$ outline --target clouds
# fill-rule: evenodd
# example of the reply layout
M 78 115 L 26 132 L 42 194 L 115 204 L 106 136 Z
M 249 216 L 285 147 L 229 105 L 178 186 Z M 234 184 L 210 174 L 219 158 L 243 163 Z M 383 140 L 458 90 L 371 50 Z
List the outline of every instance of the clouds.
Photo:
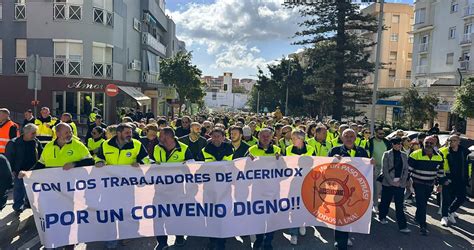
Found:
M 186 42 L 188 46 L 205 47 L 208 54 L 215 57 L 215 63 L 211 66 L 219 69 L 248 68 L 263 64 L 266 60 L 261 54 L 261 49 L 254 44 L 258 43 L 267 42 L 271 45 L 278 41 L 286 46 L 290 47 L 290 39 L 297 29 L 298 15 L 297 11 L 284 8 L 281 0 L 217 0 L 211 4 L 198 3 L 191 3 L 178 10 L 168 12 L 178 26 L 178 37 Z

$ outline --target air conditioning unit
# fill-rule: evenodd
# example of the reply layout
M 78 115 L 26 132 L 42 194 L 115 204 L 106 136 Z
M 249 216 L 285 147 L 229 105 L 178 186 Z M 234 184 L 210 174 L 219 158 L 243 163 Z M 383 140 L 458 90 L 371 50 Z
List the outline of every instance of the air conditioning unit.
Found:
M 141 69 L 141 62 L 138 60 L 133 60 L 129 63 L 129 67 L 127 67 L 131 70 L 133 70 L 140 71 Z
M 144 12 L 143 21 L 143 22 L 148 24 L 149 23 L 150 23 L 151 16 L 149 15 L 151 14 L 145 13 Z
M 140 20 L 139 20 L 135 18 L 133 20 L 133 27 L 135 30 L 140 32 L 141 30 L 141 24 Z

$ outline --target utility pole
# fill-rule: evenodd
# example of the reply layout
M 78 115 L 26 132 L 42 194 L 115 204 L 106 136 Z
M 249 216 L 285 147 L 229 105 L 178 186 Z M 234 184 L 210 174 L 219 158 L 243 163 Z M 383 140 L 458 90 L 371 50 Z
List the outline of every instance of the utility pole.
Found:
M 371 125 L 370 127 L 372 136 L 374 135 L 375 123 L 375 115 L 377 99 L 377 94 L 379 77 L 379 73 L 381 62 L 381 58 L 382 34 L 383 30 L 384 12 L 384 0 L 380 0 L 380 6 L 378 19 L 377 38 L 376 53 L 375 70 L 374 75 L 373 92 L 372 96 L 371 117 Z
M 290 73 L 291 65 L 291 60 L 289 57 L 288 62 L 288 73 L 286 85 L 286 93 L 285 110 L 285 116 L 289 115 L 288 114 L 288 102 L 289 90 L 289 86 L 288 88 L 289 84 Z

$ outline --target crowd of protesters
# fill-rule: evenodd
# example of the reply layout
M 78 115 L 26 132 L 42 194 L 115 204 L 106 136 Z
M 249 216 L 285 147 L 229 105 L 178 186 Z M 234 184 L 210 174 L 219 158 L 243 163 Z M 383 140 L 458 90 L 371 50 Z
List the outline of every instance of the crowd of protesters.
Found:
M 22 179 L 25 171 L 51 167 L 62 167 L 66 170 L 76 167 L 94 165 L 99 168 L 108 165 L 131 165 L 138 168 L 140 164 L 158 164 L 163 162 L 206 161 L 226 161 L 246 157 L 271 156 L 275 157 L 297 155 L 340 157 L 360 157 L 371 158 L 374 168 L 373 212 L 381 224 L 386 224 L 390 204 L 394 199 L 399 232 L 409 234 L 404 208 L 406 203 L 416 203 L 416 219 L 421 235 L 428 235 L 429 231 L 426 223 L 427 203 L 433 192 L 440 192 L 442 216 L 441 225 L 446 226 L 456 223 L 456 212 L 466 199 L 466 190 L 471 174 L 471 164 L 468 158 L 469 151 L 460 145 L 460 136 L 454 133 L 449 138 L 446 145 L 439 145 L 438 127 L 411 139 L 401 130 L 396 131 L 396 137 L 387 139 L 385 130 L 381 127 L 376 128 L 372 137 L 366 121 L 342 122 L 330 119 L 319 121 L 309 118 L 298 118 L 284 117 L 280 114 L 260 115 L 245 113 L 230 113 L 202 114 L 178 117 L 156 116 L 150 112 L 124 111 L 120 123 L 106 125 L 97 108 L 89 115 L 87 134 L 80 135 L 71 114 L 65 113 L 58 118 L 51 116 L 49 108 L 43 107 L 36 119 L 30 110 L 25 112 L 25 119 L 21 126 L 10 120 L 8 109 L 0 108 L 0 177 L 0 209 L 6 205 L 6 190 L 13 188 L 13 208 L 18 214 L 29 207 Z M 255 236 L 254 248 L 272 249 L 273 232 Z M 345 249 L 352 244 L 347 232 L 335 231 L 335 248 Z M 290 229 L 290 244 L 298 245 L 298 235 L 304 235 L 307 230 L 303 227 Z M 225 239 L 210 238 L 209 249 L 225 249 Z M 167 236 L 158 236 L 156 249 L 163 249 L 168 246 Z M 65 148 L 73 148 L 76 155 L 61 155 Z M 175 245 L 185 245 L 185 237 L 177 236 Z M 118 241 L 110 241 L 106 243 L 107 248 L 116 248 Z M 133 157 L 121 157 L 126 151 Z

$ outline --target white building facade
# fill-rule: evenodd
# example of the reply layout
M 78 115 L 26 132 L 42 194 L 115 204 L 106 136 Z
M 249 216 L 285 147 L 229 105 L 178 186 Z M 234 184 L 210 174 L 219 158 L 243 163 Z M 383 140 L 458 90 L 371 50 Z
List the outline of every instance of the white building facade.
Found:
M 474 136 L 474 120 L 470 119 L 466 121 L 454 115 L 451 111 L 455 97 L 455 90 L 460 84 L 461 79 L 465 79 L 474 75 L 474 63 L 470 60 L 472 48 L 474 16 L 474 0 L 416 0 L 415 5 L 415 20 L 413 33 L 414 37 L 412 73 L 412 83 L 423 93 L 434 93 L 440 98 L 440 104 L 437 108 L 437 117 L 434 122 L 439 124 L 441 130 L 450 130 L 454 124 L 464 133 L 471 137 Z

